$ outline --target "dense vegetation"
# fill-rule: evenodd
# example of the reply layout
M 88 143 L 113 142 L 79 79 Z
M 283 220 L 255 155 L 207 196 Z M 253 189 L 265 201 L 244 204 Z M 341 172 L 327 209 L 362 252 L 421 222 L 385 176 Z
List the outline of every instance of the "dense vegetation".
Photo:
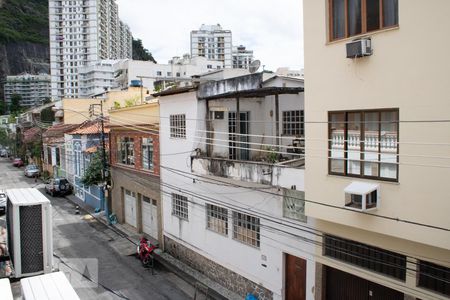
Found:
M 148 50 L 143 47 L 142 40 L 140 39 L 134 39 L 133 37 L 132 48 L 132 56 L 133 60 L 150 61 L 157 63 L 155 59 L 153 58 L 152 53 L 148 52 L 150 51 Z
M 43 44 L 48 44 L 48 30 L 49 26 L 48 15 L 48 0 L 0 0 L 0 43 L 17 42 L 29 42 Z

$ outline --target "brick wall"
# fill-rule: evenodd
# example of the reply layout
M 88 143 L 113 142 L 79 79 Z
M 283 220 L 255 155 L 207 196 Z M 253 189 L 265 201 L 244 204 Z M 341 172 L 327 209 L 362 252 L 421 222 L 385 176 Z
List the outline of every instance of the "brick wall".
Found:
M 160 172 L 160 168 L 159 151 L 159 132 L 145 133 L 141 131 L 131 130 L 118 129 L 112 128 L 110 133 L 111 147 L 111 165 L 124 167 L 137 170 L 159 176 Z M 121 137 L 128 137 L 134 139 L 134 151 L 135 165 L 131 166 L 118 163 L 117 158 L 118 149 L 117 148 L 118 142 Z M 142 138 L 151 138 L 153 141 L 153 170 L 146 170 L 142 169 Z M 144 130 L 149 132 L 150 130 Z
M 265 288 L 242 276 L 224 267 L 188 248 L 165 236 L 164 237 L 164 250 L 171 255 L 185 263 L 189 266 L 199 271 L 208 277 L 217 282 L 226 288 L 240 295 L 244 298 L 248 293 L 251 293 L 258 297 L 259 300 L 266 300 L 273 299 L 273 293 Z

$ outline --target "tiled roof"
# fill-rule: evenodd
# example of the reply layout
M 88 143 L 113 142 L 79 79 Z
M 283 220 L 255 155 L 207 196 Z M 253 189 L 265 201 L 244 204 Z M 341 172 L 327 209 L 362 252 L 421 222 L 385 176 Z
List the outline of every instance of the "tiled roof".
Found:
M 50 127 L 47 130 L 43 135 L 44 138 L 57 137 L 64 137 L 64 134 L 80 126 L 79 124 L 58 124 Z
M 29 143 L 37 141 L 40 139 L 41 129 L 42 128 L 37 127 L 33 127 L 23 132 L 23 142 L 25 143 Z
M 83 124 L 77 128 L 67 133 L 70 134 L 85 135 L 94 134 L 98 134 L 100 133 L 101 127 L 100 122 L 88 122 Z M 104 132 L 109 134 L 110 130 L 107 126 L 109 122 L 105 122 L 104 127 Z

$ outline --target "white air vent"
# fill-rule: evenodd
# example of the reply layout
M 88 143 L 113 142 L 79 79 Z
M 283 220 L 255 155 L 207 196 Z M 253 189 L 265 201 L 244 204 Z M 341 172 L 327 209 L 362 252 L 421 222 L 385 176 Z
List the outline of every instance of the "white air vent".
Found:
M 361 211 L 366 211 L 375 210 L 379 207 L 380 203 L 380 189 L 378 184 L 373 184 L 362 182 L 353 182 L 344 189 L 345 195 L 345 207 L 349 209 Z

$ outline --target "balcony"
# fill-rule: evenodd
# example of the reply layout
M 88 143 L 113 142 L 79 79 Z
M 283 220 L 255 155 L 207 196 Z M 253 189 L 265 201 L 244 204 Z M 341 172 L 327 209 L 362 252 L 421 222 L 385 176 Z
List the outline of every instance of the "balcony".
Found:
M 295 159 L 275 164 L 271 164 L 262 162 L 232 160 L 220 158 L 200 157 L 193 158 L 191 167 L 193 173 L 205 176 L 209 175 L 247 182 L 287 188 L 291 189 L 294 185 L 296 190 L 304 190 L 304 159 Z

